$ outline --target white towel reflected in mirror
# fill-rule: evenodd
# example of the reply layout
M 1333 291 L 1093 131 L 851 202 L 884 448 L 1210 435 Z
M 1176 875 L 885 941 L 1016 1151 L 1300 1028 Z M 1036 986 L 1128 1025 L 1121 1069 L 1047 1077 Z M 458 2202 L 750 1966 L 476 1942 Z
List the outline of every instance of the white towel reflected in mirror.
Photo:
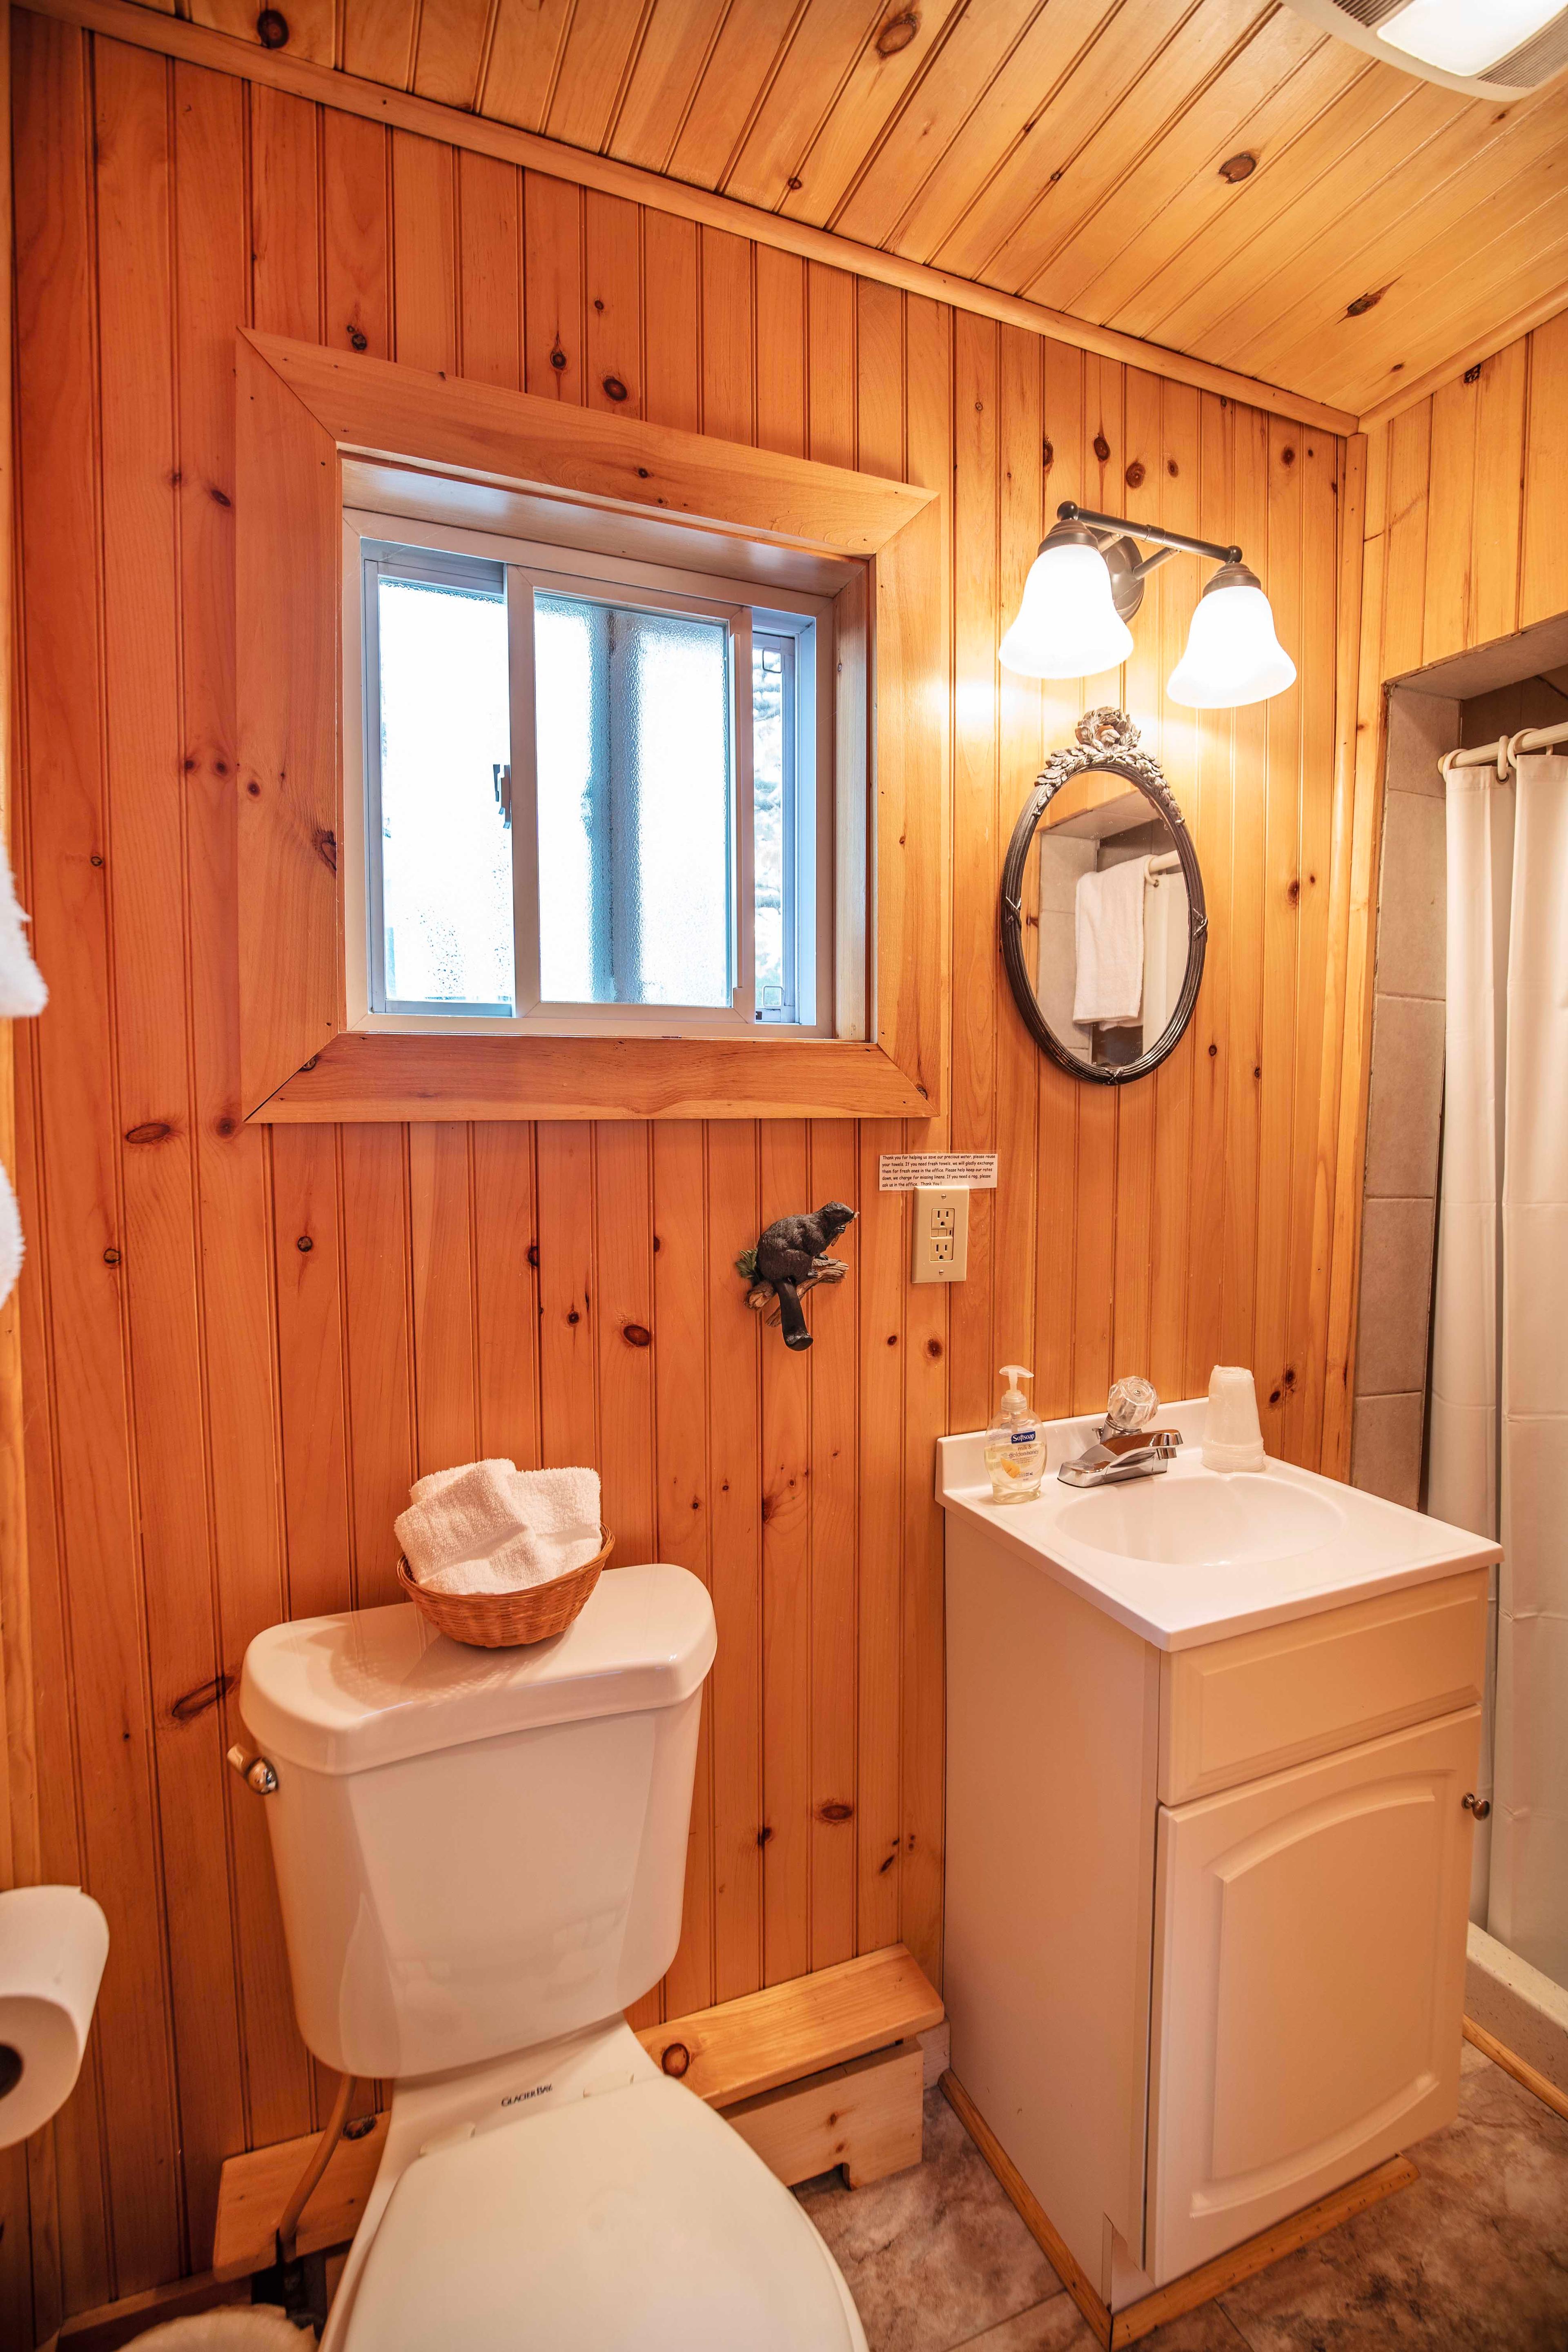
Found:
M 1073 1020 L 1077 1024 L 1132 1025 L 1141 1022 L 1144 975 L 1144 902 L 1149 857 L 1136 856 L 1079 877 L 1075 896 L 1076 978 Z

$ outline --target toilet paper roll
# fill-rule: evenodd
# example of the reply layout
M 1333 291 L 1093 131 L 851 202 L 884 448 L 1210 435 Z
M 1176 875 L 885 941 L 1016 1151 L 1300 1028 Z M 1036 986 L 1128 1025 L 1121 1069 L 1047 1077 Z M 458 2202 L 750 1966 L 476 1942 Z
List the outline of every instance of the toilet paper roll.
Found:
M 109 1947 L 108 1923 L 98 1903 L 78 1888 L 48 1885 L 0 1892 L 0 2145 L 12 2145 L 38 2129 L 66 2100 L 76 2083 Z
M 1205 1423 L 1202 1459 L 1205 1468 L 1225 1473 L 1262 1471 L 1266 1465 L 1253 1374 L 1248 1368 L 1215 1366 L 1212 1370 Z

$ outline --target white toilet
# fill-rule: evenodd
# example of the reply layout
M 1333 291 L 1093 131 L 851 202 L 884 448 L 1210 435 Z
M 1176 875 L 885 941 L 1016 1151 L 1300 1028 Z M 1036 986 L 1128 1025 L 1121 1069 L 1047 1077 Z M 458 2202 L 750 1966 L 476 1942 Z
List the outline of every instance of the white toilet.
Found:
M 299 2020 L 306 2042 L 328 2066 L 395 2084 L 385 2149 L 325 2331 L 330 2352 L 865 2352 L 865 2336 L 837 2266 L 794 2198 L 714 2111 L 653 2064 L 622 2015 L 667 1969 L 679 1938 L 701 1686 L 715 1654 L 714 1615 L 704 1586 L 680 1568 L 651 1564 L 607 1573 L 569 1632 L 536 1647 L 487 1652 L 447 1642 L 407 1604 L 283 1624 L 258 1635 L 244 1661 L 241 1711 L 279 1780 L 266 1802 Z

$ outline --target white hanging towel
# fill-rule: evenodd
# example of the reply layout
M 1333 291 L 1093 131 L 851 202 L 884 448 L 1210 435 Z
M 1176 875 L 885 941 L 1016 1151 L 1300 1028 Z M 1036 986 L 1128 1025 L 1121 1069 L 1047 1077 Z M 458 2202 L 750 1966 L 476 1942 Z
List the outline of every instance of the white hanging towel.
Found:
M 36 1017 L 47 1003 L 47 989 L 30 953 L 24 927 L 28 919 L 17 904 L 8 859 L 0 848 L 0 1018 Z M 6 1172 L 0 1168 L 0 1306 L 11 1295 L 21 1268 L 24 1243 L 16 1200 Z
M 8 860 L 0 853 L 0 1016 L 13 1018 L 37 1016 L 47 1003 L 47 990 L 30 952 L 24 927 L 28 919 L 17 904 Z
M 1140 1021 L 1143 984 L 1144 892 L 1149 859 L 1139 856 L 1079 877 L 1075 899 L 1077 971 L 1073 1020 L 1079 1024 L 1127 1025 Z
M 15 1196 L 5 1169 L 0 1166 L 0 1306 L 8 1298 L 19 1276 L 24 1255 L 24 1238 Z

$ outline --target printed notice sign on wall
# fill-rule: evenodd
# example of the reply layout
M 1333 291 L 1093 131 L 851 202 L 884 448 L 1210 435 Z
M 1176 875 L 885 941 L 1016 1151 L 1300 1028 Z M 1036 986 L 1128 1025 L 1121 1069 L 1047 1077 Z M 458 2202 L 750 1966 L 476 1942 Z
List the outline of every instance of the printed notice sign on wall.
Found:
M 966 1187 L 972 1189 L 996 1189 L 998 1155 L 994 1152 L 972 1153 L 913 1153 L 879 1156 L 879 1190 L 899 1191 L 927 1187 Z

